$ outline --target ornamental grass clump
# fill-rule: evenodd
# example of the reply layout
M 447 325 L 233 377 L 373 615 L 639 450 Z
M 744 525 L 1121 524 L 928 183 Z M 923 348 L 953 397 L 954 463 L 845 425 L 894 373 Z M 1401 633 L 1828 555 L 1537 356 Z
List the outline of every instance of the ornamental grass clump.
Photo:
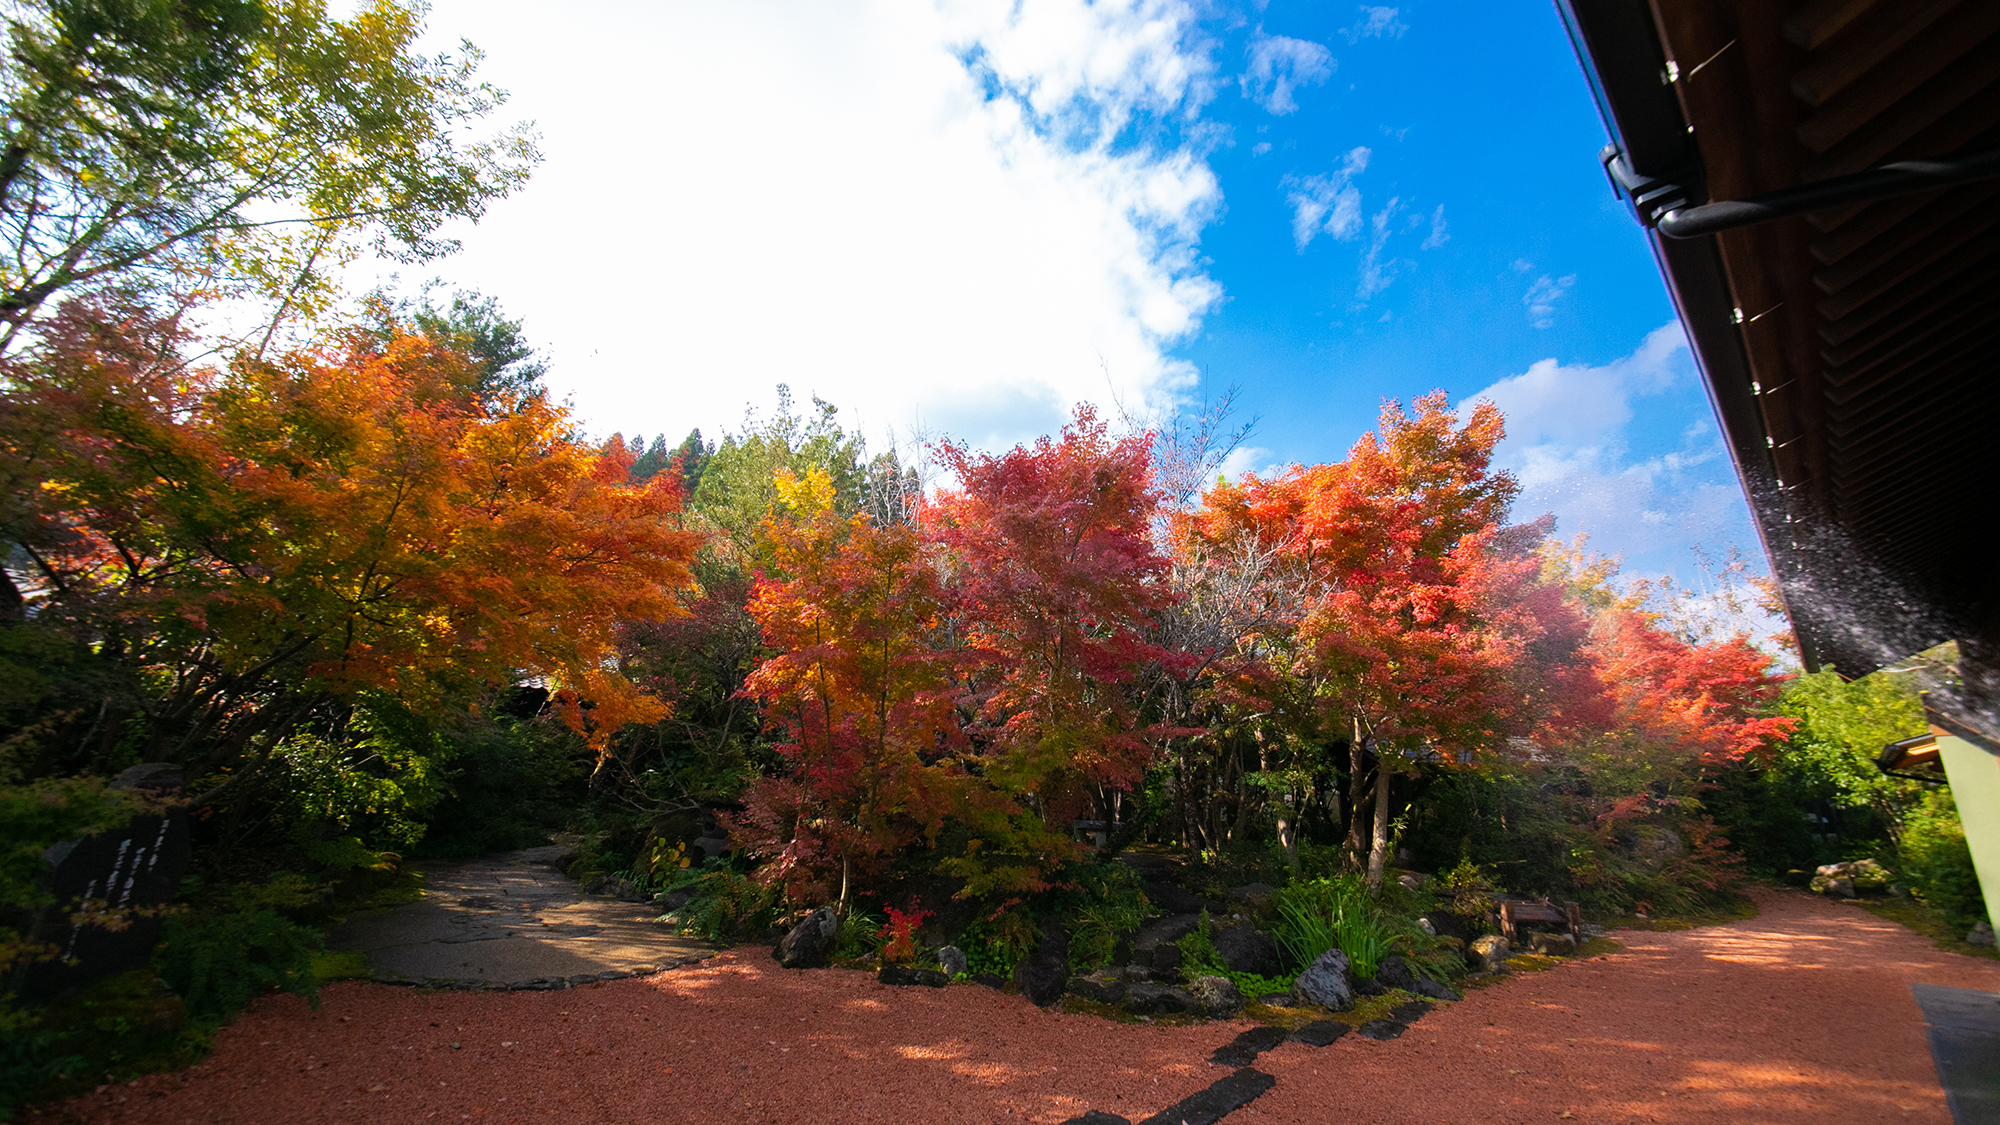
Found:
M 1339 876 L 1294 884 L 1277 892 L 1277 919 L 1273 934 L 1297 965 L 1309 965 L 1322 954 L 1335 947 L 1345 954 L 1358 977 L 1373 977 L 1382 959 L 1393 952 L 1394 928 L 1369 899 L 1357 876 Z

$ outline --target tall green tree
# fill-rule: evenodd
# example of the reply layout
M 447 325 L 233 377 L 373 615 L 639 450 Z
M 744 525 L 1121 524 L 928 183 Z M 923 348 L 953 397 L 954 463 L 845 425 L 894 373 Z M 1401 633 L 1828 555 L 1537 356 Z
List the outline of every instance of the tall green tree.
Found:
M 531 133 L 519 125 L 485 140 L 467 141 L 466 130 L 501 104 L 505 94 L 474 76 L 481 54 L 468 42 L 451 55 L 423 56 L 412 49 L 423 29 L 420 5 L 370 0 L 345 19 L 330 17 L 322 0 L 25 0 L 9 7 L 6 61 L 0 64 L 0 279 L 0 349 L 6 349 L 52 298 L 106 286 L 146 294 L 209 288 L 274 300 L 274 318 L 320 312 L 332 295 L 335 268 L 364 249 L 408 260 L 428 260 L 456 248 L 437 232 L 450 219 L 477 219 L 488 202 L 522 184 L 538 156 Z

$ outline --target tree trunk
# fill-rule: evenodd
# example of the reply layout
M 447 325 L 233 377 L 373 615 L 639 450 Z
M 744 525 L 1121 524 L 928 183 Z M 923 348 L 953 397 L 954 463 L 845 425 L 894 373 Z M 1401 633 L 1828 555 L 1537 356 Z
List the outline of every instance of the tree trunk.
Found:
M 1353 723 L 1353 735 L 1350 745 L 1349 794 L 1347 824 L 1344 847 L 1350 869 L 1357 870 L 1361 867 L 1362 837 L 1364 819 L 1365 783 L 1365 762 L 1360 718 L 1356 716 Z
M 1389 772 L 1385 758 L 1378 750 L 1374 796 L 1375 807 L 1372 838 L 1367 870 L 1366 883 L 1371 894 L 1379 892 L 1385 872 L 1389 814 Z

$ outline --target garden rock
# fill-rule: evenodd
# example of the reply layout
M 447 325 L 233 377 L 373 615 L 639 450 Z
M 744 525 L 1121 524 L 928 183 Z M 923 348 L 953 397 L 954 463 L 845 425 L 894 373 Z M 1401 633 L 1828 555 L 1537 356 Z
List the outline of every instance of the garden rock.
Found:
M 1122 1001 L 1128 988 L 1125 982 L 1116 978 L 1098 974 L 1086 977 L 1072 977 L 1067 986 L 1068 993 L 1088 1001 L 1106 1004 L 1116 1004 Z
M 939 971 L 915 968 L 901 965 L 886 965 L 878 972 L 878 981 L 887 985 L 902 987 L 907 986 L 924 986 L 942 988 L 949 984 L 951 978 Z
M 1557 957 L 1574 955 L 1577 949 L 1577 943 L 1572 935 L 1565 933 L 1536 932 L 1529 935 L 1530 947 L 1538 955 Z
M 1172 947 L 1200 924 L 1200 915 L 1192 913 L 1171 915 L 1154 920 L 1143 927 L 1130 940 L 1130 963 L 1148 966 L 1155 966 L 1154 954 L 1161 946 Z
M 1129 1012 L 1142 1015 L 1161 1014 L 1167 1015 L 1183 1013 L 1199 1009 L 1199 1001 L 1188 991 L 1174 986 L 1155 984 L 1136 984 L 1127 987 L 1122 1005 Z
M 1241 1011 L 1244 1005 L 1244 998 L 1235 984 L 1226 978 L 1213 975 L 1196 977 L 1187 990 L 1197 1002 L 1203 1014 L 1211 1018 L 1227 1018 Z
M 1439 936 L 1457 938 L 1463 942 L 1472 940 L 1473 935 L 1464 918 L 1449 911 L 1439 910 L 1421 915 L 1419 921 L 1427 925 L 1429 932 Z
M 1231 906 L 1253 916 L 1262 915 L 1269 910 L 1275 890 L 1271 885 L 1260 882 L 1255 882 L 1229 890 L 1227 897 Z
M 1016 967 L 1014 978 L 1028 998 L 1039 1007 L 1047 1007 L 1057 1002 L 1064 993 L 1069 978 L 1068 963 L 1068 941 L 1066 933 L 1053 922 L 1043 924 L 1035 951 L 1023 959 Z
M 1172 915 L 1187 914 L 1196 914 L 1212 905 L 1204 899 L 1170 883 L 1153 880 L 1142 881 L 1142 891 L 1153 904 Z
M 1008 978 L 997 973 L 985 972 L 973 973 L 971 978 L 974 983 L 997 990 L 1005 990 L 1009 983 Z
M 1688 849 L 1684 838 L 1677 832 L 1661 826 L 1643 826 L 1631 844 L 1631 851 L 1635 859 L 1649 870 L 1657 871 L 1671 861 L 1685 854 Z
M 1487 935 L 1474 939 L 1469 948 L 1468 961 L 1477 972 L 1494 973 L 1504 971 L 1504 964 L 1511 952 L 1509 945 L 1505 938 L 1495 935 Z
M 1181 962 L 1181 953 L 1177 945 L 1162 943 L 1153 949 L 1150 963 L 1156 975 L 1161 974 L 1177 975 Z
M 1375 979 L 1386 987 L 1399 988 L 1413 994 L 1444 1000 L 1459 1000 L 1459 994 L 1443 984 L 1417 973 L 1405 958 L 1400 955 L 1391 955 L 1383 960 Z
M 1220 928 L 1214 937 L 1214 943 L 1229 971 L 1267 976 L 1278 976 L 1284 969 L 1283 959 L 1277 943 L 1273 936 L 1248 925 L 1234 925 Z
M 1891 873 L 1871 858 L 1858 861 L 1829 864 L 1818 867 L 1810 883 L 1810 889 L 1817 893 L 1833 897 L 1854 898 L 1864 892 L 1879 892 L 1885 890 L 1891 882 Z
M 968 971 L 969 961 L 966 954 L 956 946 L 948 945 L 939 949 L 938 957 L 942 970 L 946 975 L 955 979 Z
M 1314 1005 L 1333 1011 L 1349 1011 L 1354 1006 L 1355 994 L 1353 975 L 1348 958 L 1339 949 L 1330 949 L 1318 957 L 1295 979 L 1292 994 L 1295 1003 Z
M 1968 944 L 1984 946 L 1996 946 L 1996 935 L 1990 923 L 1985 921 L 1980 921 L 1973 926 L 1965 939 Z
M 823 967 L 828 964 L 839 929 L 839 920 L 831 906 L 823 906 L 816 909 L 782 938 L 773 950 L 773 956 L 783 968 L 794 969 Z

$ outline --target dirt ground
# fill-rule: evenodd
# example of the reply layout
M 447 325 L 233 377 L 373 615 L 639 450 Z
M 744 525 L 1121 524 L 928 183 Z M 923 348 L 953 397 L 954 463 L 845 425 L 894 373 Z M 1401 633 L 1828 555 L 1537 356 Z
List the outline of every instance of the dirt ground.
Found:
M 212 1057 L 186 1073 L 150 1077 L 45 1109 L 40 1120 L 111 1123 L 472 1122 L 708 1123 L 721 1122 L 1057 1122 L 1092 1109 L 1138 1121 L 1225 1075 L 1206 1056 L 1249 1024 L 1221 1023 L 1174 1028 L 1119 1024 L 1033 1008 L 1026 1000 L 977 987 L 891 989 L 856 971 L 785 972 L 754 946 L 668 973 L 560 992 L 430 993 L 360 982 L 327 987 L 320 1012 L 288 996 L 263 999 L 220 1034 Z M 1813 1125 L 1890 1121 L 1944 1125 L 1950 1121 L 1909 986 L 1913 981 L 2000 992 L 2000 964 L 1937 951 L 1923 938 L 1863 911 L 1794 892 L 1762 891 L 1756 919 L 1680 933 L 1614 931 L 1621 952 L 1516 977 L 1433 1011 L 1393 1042 L 1346 1037 L 1325 1049 L 1287 1043 L 1255 1061 L 1277 1084 L 1227 1120 L 1342 1123 L 1587 1122 L 1765 1122 Z

